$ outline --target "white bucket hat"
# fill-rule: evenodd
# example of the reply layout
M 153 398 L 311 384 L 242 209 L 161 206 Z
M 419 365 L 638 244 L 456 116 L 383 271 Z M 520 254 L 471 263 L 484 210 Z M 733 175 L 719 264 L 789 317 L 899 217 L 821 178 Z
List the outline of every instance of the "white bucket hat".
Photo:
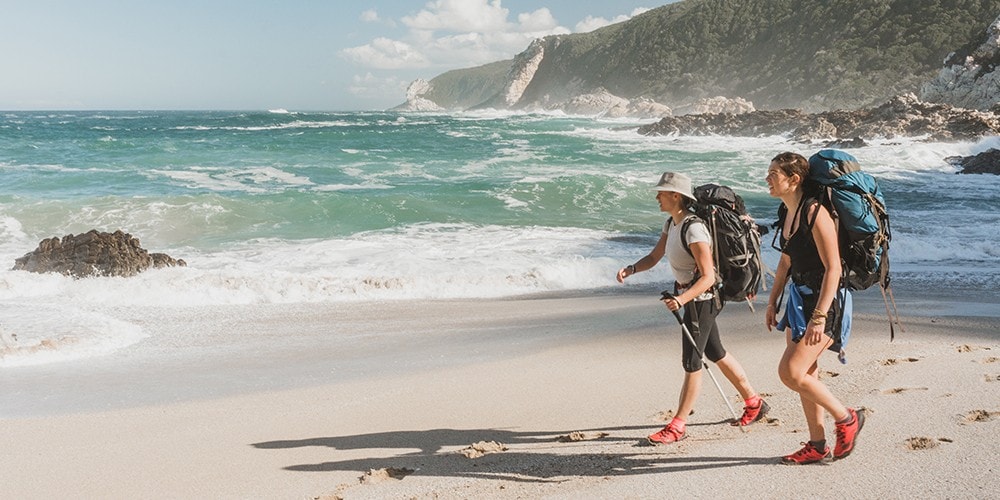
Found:
M 658 184 L 653 188 L 658 191 L 668 191 L 680 193 L 692 201 L 697 201 L 693 195 L 691 178 L 682 173 L 666 172 L 661 175 Z

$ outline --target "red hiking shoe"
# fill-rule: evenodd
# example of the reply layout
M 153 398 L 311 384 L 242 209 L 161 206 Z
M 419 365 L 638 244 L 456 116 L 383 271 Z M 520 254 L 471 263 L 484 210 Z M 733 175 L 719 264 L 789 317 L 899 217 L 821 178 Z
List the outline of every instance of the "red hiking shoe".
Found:
M 781 459 L 781 463 L 788 465 L 802 465 L 815 463 L 824 461 L 830 458 L 831 454 L 829 446 L 825 446 L 825 450 L 818 450 L 811 442 L 805 442 L 803 448 L 796 452 Z
M 859 412 L 852 408 L 848 408 L 848 412 L 852 416 L 852 420 L 848 423 L 844 424 L 836 423 L 836 444 L 833 453 L 834 460 L 838 460 L 847 457 L 853 450 L 855 446 L 858 434 L 862 428 L 865 422 L 865 411 Z
M 686 438 L 686 431 L 678 428 L 673 425 L 673 421 L 661 430 L 647 437 L 648 442 L 653 445 L 661 445 L 672 444 Z
M 769 411 L 769 406 L 763 399 L 759 399 L 759 403 L 756 407 L 744 406 L 744 410 L 743 414 L 739 420 L 731 422 L 731 426 L 747 426 L 762 419 Z

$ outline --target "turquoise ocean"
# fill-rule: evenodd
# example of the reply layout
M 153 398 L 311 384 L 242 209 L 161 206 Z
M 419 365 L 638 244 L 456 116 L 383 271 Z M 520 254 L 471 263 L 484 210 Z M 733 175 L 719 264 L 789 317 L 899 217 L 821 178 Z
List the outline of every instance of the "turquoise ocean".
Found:
M 122 308 L 198 308 L 240 305 L 505 298 L 541 294 L 654 293 L 668 281 L 667 265 L 639 275 L 622 287 L 613 280 L 616 270 L 648 252 L 663 222 L 650 188 L 662 171 L 685 171 L 697 181 L 728 184 L 745 197 L 749 211 L 764 225 L 774 221 L 778 202 L 767 195 L 764 177 L 769 159 L 781 151 L 814 152 L 820 145 L 789 142 L 789 137 L 643 137 L 634 128 L 648 122 L 541 114 L 404 114 L 387 112 L 313 113 L 276 110 L 253 112 L 0 112 L 0 367 L 51 363 L 113 353 L 145 338 L 144 330 L 115 313 Z M 904 314 L 950 314 L 944 303 L 969 302 L 958 314 L 993 314 L 1000 309 L 1000 176 L 958 175 L 944 157 L 974 154 L 1000 145 L 998 138 L 956 144 L 897 138 L 874 141 L 850 152 L 878 179 L 888 201 L 892 225 L 891 259 L 896 296 L 905 300 Z M 133 278 L 73 278 L 9 270 L 17 258 L 35 249 L 41 239 L 92 230 L 131 232 L 146 249 L 186 260 L 189 266 L 149 271 Z M 867 291 L 861 297 L 873 312 L 883 308 L 881 295 Z M 778 256 L 765 235 L 765 260 L 773 266 Z

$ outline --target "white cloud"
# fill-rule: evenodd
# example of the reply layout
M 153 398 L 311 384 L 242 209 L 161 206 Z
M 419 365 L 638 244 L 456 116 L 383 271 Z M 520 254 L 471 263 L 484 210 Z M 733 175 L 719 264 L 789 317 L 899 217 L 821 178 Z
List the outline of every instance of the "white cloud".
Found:
M 511 20 L 510 9 L 503 8 L 500 0 L 431 0 L 419 12 L 402 18 L 401 23 L 409 29 L 401 39 L 377 38 L 366 44 L 341 50 L 341 56 L 363 67 L 381 69 L 467 67 L 510 58 L 526 49 L 533 39 L 550 35 L 571 33 L 569 29 L 560 25 L 548 8 L 540 8 L 534 11 L 516 14 L 516 21 Z M 610 24 L 624 21 L 649 9 L 639 8 L 626 15 L 618 16 L 610 20 L 600 17 L 588 16 L 576 25 L 575 32 L 587 32 Z M 374 8 L 362 12 L 361 19 L 367 22 L 395 23 L 382 18 Z
M 621 15 L 617 16 L 611 20 L 608 20 L 602 17 L 595 17 L 589 15 L 577 24 L 574 31 L 580 33 L 589 32 L 602 27 L 626 21 L 633 17 L 649 10 L 648 8 L 636 8 L 628 15 Z
M 392 27 L 396 27 L 396 23 L 391 19 L 383 19 L 378 13 L 376 9 L 369 9 L 364 11 L 363 11 L 359 17 L 360 20 L 366 23 L 377 23 L 382 24 L 386 26 Z
M 405 42 L 380 37 L 365 45 L 344 49 L 340 53 L 346 58 L 363 66 L 381 69 L 394 69 L 424 67 L 428 65 L 426 57 L 413 47 Z
M 527 48 L 533 39 L 549 35 L 570 33 L 569 29 L 561 26 L 546 7 L 531 12 L 517 14 L 515 23 L 509 20 L 510 12 L 501 6 L 501 0 L 433 0 L 425 5 L 424 9 L 400 20 L 410 31 L 400 40 L 378 38 L 367 44 L 342 50 L 341 55 L 361 66 L 380 69 L 415 68 L 437 68 L 471 66 L 510 58 Z M 373 9 L 361 15 L 363 19 L 377 19 L 378 15 Z
M 509 11 L 501 6 L 501 0 L 435 0 L 427 4 L 425 9 L 413 16 L 407 16 L 402 19 L 403 24 L 417 30 L 462 32 L 467 31 L 496 31 L 505 29 L 507 25 L 507 18 Z
M 518 15 L 518 24 L 521 32 L 545 32 L 560 28 L 555 18 L 547 8 L 542 8 L 530 13 L 523 13 Z

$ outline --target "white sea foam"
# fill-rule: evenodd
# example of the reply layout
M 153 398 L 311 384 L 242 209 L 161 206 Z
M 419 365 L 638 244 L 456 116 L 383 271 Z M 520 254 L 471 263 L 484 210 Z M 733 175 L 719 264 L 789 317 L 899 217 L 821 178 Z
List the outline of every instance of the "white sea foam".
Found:
M 193 168 L 186 170 L 151 170 L 150 173 L 170 178 L 183 183 L 189 187 L 197 189 L 206 189 L 216 191 L 242 191 L 258 193 L 267 191 L 283 186 L 306 186 L 314 184 L 308 178 L 300 176 L 272 167 L 259 167 L 235 169 L 231 168 Z
M 379 190 L 394 189 L 394 186 L 386 184 L 370 183 L 363 184 L 333 184 L 319 185 L 313 188 L 314 191 L 340 191 L 363 190 Z
M 98 356 L 111 353 L 140 341 L 146 336 L 140 327 L 103 314 L 76 308 L 72 306 L 23 302 L 14 304 L 0 303 L 0 368 L 42 364 Z
M 358 123 L 342 120 L 320 121 L 311 121 L 297 120 L 292 122 L 269 125 L 251 126 L 208 126 L 204 125 L 182 126 L 173 127 L 173 130 L 181 130 L 204 131 L 216 130 L 231 131 L 244 131 L 251 132 L 296 129 L 335 128 L 354 126 Z
M 186 250 L 187 267 L 152 270 L 131 278 L 101 278 L 75 279 L 53 274 L 40 275 L 18 271 L 0 271 L 0 301 L 72 300 L 75 304 L 99 306 L 176 306 L 436 298 L 494 297 L 540 292 L 611 286 L 622 253 L 621 244 L 608 240 L 612 233 L 564 228 L 507 228 L 498 226 L 478 227 L 463 225 L 422 224 L 394 230 L 363 233 L 350 238 L 296 242 L 277 240 L 256 240 L 211 253 Z M 651 280 L 656 272 L 642 277 Z

